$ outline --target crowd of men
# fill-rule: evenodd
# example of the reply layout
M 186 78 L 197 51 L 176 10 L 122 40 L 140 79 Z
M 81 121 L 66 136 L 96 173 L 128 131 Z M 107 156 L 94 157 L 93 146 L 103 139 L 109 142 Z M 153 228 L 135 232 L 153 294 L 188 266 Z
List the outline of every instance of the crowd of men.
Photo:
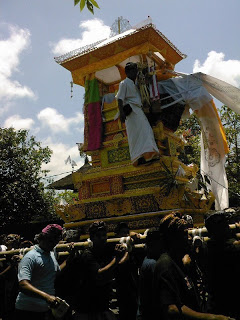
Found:
M 29 241 L 19 244 L 20 236 L 12 234 L 2 239 L 1 251 L 33 246 L 20 258 L 16 255 L 1 261 L 0 278 L 0 290 L 1 316 L 3 320 L 23 319 L 28 320 L 49 320 L 54 318 L 68 320 L 161 320 L 176 319 L 221 320 L 240 319 L 239 297 L 240 243 L 230 229 L 226 214 L 221 212 L 209 215 L 205 220 L 205 225 L 208 231 L 209 239 L 205 242 L 201 237 L 189 237 L 189 220 L 178 213 L 168 214 L 160 220 L 159 226 L 147 230 L 144 250 L 133 244 L 143 243 L 143 236 L 130 231 L 127 224 L 122 222 L 117 225 L 115 232 L 116 238 L 122 238 L 119 243 L 107 242 L 107 225 L 102 221 L 96 221 L 89 226 L 89 246 L 83 250 L 78 250 L 70 243 L 68 257 L 59 256 L 54 248 L 63 241 L 63 228 L 56 224 L 47 225 L 33 242 Z M 78 240 L 77 237 L 70 239 L 64 241 Z M 238 229 L 240 222 L 236 222 Z

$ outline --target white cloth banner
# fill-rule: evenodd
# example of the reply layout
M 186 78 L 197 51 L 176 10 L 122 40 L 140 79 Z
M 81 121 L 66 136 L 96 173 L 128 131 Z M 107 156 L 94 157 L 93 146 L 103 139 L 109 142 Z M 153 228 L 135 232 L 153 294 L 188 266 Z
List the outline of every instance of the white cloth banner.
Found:
M 237 113 L 240 114 L 240 89 L 235 87 L 232 85 L 216 78 L 199 72 L 191 75 L 197 79 L 201 79 L 203 85 L 209 93 L 215 97 L 217 99 Z
M 213 193 L 215 197 L 215 210 L 222 210 L 228 208 L 229 204 L 228 189 L 228 183 L 226 174 L 225 169 L 225 162 L 226 160 L 224 144 L 221 134 L 218 119 L 214 115 L 214 111 L 213 106 L 210 102 L 206 108 L 206 106 L 202 107 L 205 109 L 209 108 L 209 113 L 207 117 L 204 115 L 204 111 L 198 113 L 200 113 L 199 117 L 201 122 L 202 127 L 201 142 L 201 173 L 203 176 L 206 175 L 210 181 L 210 185 L 209 187 Z
M 227 208 L 229 204 L 228 195 L 228 184 L 225 169 L 225 163 L 227 150 L 227 146 L 225 136 L 220 119 L 218 115 L 217 110 L 213 102 L 211 94 L 213 94 L 215 97 L 225 103 L 235 111 L 231 105 L 239 101 L 239 112 L 240 110 L 240 90 L 222 81 L 198 72 L 197 74 L 187 75 L 182 77 L 172 78 L 158 83 L 160 92 L 166 92 L 172 96 L 172 98 L 176 100 L 182 98 L 188 107 L 189 107 L 196 112 L 200 120 L 202 128 L 202 135 L 203 139 L 201 145 L 201 166 L 202 174 L 208 176 L 211 181 L 211 185 L 209 187 L 212 191 L 216 199 L 215 206 L 217 210 L 221 210 Z M 220 91 L 224 88 L 224 93 Z M 227 103 L 231 100 L 231 104 Z M 225 100 L 223 101 L 223 95 Z

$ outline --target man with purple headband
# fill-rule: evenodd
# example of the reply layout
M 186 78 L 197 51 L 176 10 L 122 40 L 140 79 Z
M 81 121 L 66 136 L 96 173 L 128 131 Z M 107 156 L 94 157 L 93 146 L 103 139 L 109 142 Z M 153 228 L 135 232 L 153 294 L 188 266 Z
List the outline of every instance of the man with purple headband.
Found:
M 58 299 L 55 295 L 54 284 L 56 273 L 61 269 L 52 250 L 62 238 L 62 226 L 55 224 L 50 224 L 43 229 L 38 238 L 39 244 L 34 246 L 35 247 L 24 256 L 19 265 L 18 278 L 20 291 L 16 300 L 16 319 L 33 320 L 42 320 L 46 319 L 47 315 L 50 311 L 49 307 L 58 304 Z

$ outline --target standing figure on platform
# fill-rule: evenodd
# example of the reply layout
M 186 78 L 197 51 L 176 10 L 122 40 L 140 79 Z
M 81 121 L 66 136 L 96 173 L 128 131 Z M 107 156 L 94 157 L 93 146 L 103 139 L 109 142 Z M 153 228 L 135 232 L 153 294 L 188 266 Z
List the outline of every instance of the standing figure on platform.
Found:
M 125 71 L 127 78 L 120 82 L 119 89 L 116 97 L 118 101 L 121 122 L 125 121 L 130 153 L 131 160 L 134 166 L 147 163 L 152 161 L 159 157 L 159 151 L 155 141 L 154 135 L 151 127 L 142 109 L 142 104 L 140 94 L 135 82 L 137 75 L 138 70 L 136 63 L 130 62 L 126 64 Z

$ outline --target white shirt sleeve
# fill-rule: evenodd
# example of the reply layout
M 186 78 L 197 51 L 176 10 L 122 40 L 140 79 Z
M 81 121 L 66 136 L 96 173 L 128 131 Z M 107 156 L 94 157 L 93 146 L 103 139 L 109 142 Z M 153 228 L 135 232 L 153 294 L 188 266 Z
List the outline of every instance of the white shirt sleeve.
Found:
M 122 82 L 120 82 L 119 86 L 119 90 L 116 96 L 116 99 L 121 99 L 123 101 L 125 100 L 127 88 L 126 84 L 123 80 Z

